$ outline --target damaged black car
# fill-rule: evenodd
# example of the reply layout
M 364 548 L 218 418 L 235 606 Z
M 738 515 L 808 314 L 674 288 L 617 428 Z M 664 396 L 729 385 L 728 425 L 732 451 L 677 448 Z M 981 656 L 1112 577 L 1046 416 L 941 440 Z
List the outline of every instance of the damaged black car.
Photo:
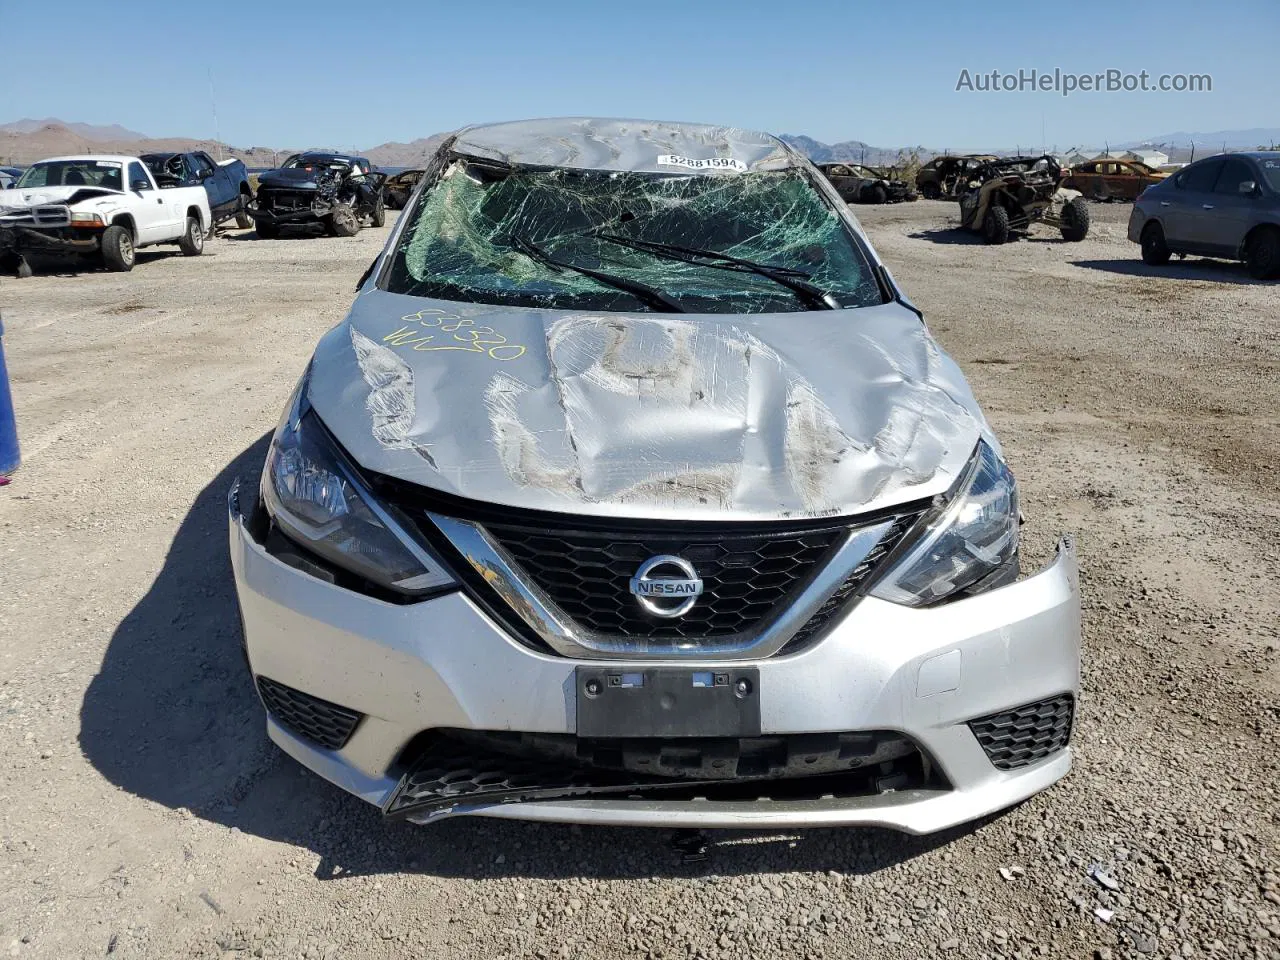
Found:
M 911 185 L 899 178 L 894 168 L 881 168 L 851 163 L 827 163 L 817 165 L 819 169 L 835 188 L 843 200 L 850 203 L 884 204 L 917 200 L 917 194 Z
M 353 237 L 365 222 L 378 228 L 385 224 L 384 174 L 373 171 L 373 164 L 366 158 L 319 152 L 307 152 L 290 156 L 280 168 L 260 175 L 256 201 L 248 210 L 255 223 L 258 235 L 269 240 L 278 237 L 283 226 L 322 225 L 330 236 Z

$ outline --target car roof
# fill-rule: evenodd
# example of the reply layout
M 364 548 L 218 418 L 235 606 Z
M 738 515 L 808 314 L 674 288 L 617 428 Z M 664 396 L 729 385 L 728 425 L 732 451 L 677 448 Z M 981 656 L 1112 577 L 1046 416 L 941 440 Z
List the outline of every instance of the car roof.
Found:
M 1204 156 L 1189 162 L 1179 170 L 1174 172 L 1179 173 L 1191 166 L 1196 166 L 1213 161 L 1220 161 L 1234 157 L 1243 157 L 1258 161 L 1265 160 L 1280 160 L 1280 151 L 1233 151 L 1231 152 L 1222 152 Z
M 73 155 L 45 158 L 35 163 L 89 161 L 103 161 L 118 162 L 123 164 L 140 159 L 136 156 L 124 155 L 105 155 L 91 154 L 89 155 Z
M 805 160 L 779 139 L 769 134 L 720 125 L 665 121 L 572 117 L 539 119 L 474 126 L 460 130 L 450 148 L 458 154 L 509 164 L 604 170 L 675 173 L 692 169 L 688 164 L 658 163 L 658 157 L 672 157 L 696 161 L 716 158 L 736 160 L 749 171 L 774 170 L 802 166 Z
M 288 159 L 294 158 L 328 162 L 333 161 L 338 161 L 350 164 L 360 162 L 367 162 L 360 158 L 350 155 L 345 155 L 322 151 L 304 151 L 297 154 L 292 154 Z

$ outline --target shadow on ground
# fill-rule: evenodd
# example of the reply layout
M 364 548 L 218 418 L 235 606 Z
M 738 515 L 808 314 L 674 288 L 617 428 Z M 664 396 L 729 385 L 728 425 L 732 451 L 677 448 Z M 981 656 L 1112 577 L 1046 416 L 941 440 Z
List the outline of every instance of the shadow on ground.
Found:
M 286 240 L 323 238 L 330 239 L 345 239 L 330 236 L 321 224 L 308 224 L 299 226 L 282 228 L 279 237 L 269 238 L 271 240 Z M 235 241 L 260 241 L 268 238 L 263 238 L 253 229 L 226 233 L 220 238 Z
M 1193 280 L 1247 284 L 1267 284 L 1276 282 L 1255 279 L 1249 274 L 1245 263 L 1208 259 L 1198 259 L 1174 260 L 1162 266 L 1150 266 L 1138 258 L 1128 259 L 1071 261 L 1072 265 L 1084 268 L 1123 275 L 1145 277 L 1160 280 Z
M 941 245 L 986 245 L 980 232 L 957 227 L 922 230 L 907 235 L 911 238 L 923 240 Z M 1066 242 L 1057 233 L 1043 235 L 1035 233 L 1012 236 L 1004 246 L 1020 243 L 1046 243 L 1061 244 Z
M 309 848 L 321 858 L 315 874 L 320 879 L 403 871 L 455 877 L 629 878 L 709 872 L 720 874 L 802 870 L 868 874 L 915 857 L 976 829 L 977 824 L 922 839 L 878 829 L 821 830 L 780 833 L 716 832 L 708 837 L 707 861 L 685 863 L 670 831 L 538 824 L 464 817 L 425 827 L 383 821 L 379 811 L 303 769 L 267 741 L 262 710 L 251 685 L 241 651 L 239 618 L 228 555 L 226 497 L 235 477 L 256 481 L 269 442 L 266 434 L 226 465 L 198 496 L 177 530 L 160 574 L 114 632 L 100 670 L 88 689 L 81 708 L 80 744 L 86 757 L 109 782 L 139 797 L 248 834 Z
M 908 234 L 910 238 L 923 240 L 942 245 L 983 245 L 982 236 L 976 232 L 956 226 L 952 227 L 921 230 Z
M 32 254 L 26 258 L 34 276 L 74 276 L 87 273 L 107 273 L 106 268 L 98 254 L 71 254 L 67 255 L 49 254 Z M 159 260 L 183 256 L 179 251 L 145 249 L 136 251 L 134 269 L 144 268 L 148 264 Z M 8 275 L 8 267 L 6 263 L 6 275 Z

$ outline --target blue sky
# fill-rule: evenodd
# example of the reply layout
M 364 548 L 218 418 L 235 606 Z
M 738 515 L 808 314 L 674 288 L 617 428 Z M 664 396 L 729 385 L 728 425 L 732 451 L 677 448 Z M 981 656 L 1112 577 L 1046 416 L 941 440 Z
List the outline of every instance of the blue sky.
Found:
M 1039 145 L 1094 145 L 1171 131 L 1280 126 L 1280 100 L 1275 95 L 1279 0 L 1207 3 L 1188 0 L 1066 0 L 1038 2 L 771 0 L 524 0 L 331 3 L 90 3 L 62 0 L 48 11 L 28 1 L 0 0 L 4 63 L 0 85 L 0 122 L 28 116 L 122 125 L 152 135 L 213 136 L 209 70 L 213 72 L 220 135 L 232 145 L 368 147 L 389 140 L 409 140 L 476 121 L 573 114 L 703 120 L 835 140 L 860 139 L 880 147 L 920 143 L 932 147 Z M 1071 72 L 1208 73 L 1214 82 L 1210 93 L 983 93 L 955 91 L 962 68 L 973 74 L 1056 68 Z M 49 43 L 69 50 L 50 59 Z

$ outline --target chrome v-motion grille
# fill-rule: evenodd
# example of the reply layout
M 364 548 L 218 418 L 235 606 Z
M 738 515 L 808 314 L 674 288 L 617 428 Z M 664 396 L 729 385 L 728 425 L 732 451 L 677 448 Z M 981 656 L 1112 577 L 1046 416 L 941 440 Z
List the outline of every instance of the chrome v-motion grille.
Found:
M 554 652 L 578 658 L 654 658 L 693 657 L 743 659 L 771 656 L 798 635 L 807 642 L 835 620 L 919 516 L 914 511 L 856 526 L 847 523 L 821 527 L 722 529 L 709 534 L 706 528 L 658 525 L 628 531 L 560 528 L 498 522 L 480 524 L 430 513 L 429 518 L 482 578 L 475 589 L 496 594 L 498 601 Z M 664 616 L 651 612 L 655 606 L 670 611 L 673 605 L 643 604 L 633 592 L 633 579 L 647 559 L 665 556 L 682 559 L 694 570 L 701 591 L 680 615 Z
M 846 527 L 767 535 L 707 537 L 693 536 L 554 531 L 490 524 L 484 528 L 531 582 L 582 629 L 599 634 L 672 641 L 693 638 L 721 638 L 751 632 L 778 610 L 812 575 L 847 533 Z M 704 584 L 702 593 L 687 614 L 666 619 L 648 614 L 629 591 L 630 580 L 644 561 L 660 555 L 678 556 L 691 563 Z

